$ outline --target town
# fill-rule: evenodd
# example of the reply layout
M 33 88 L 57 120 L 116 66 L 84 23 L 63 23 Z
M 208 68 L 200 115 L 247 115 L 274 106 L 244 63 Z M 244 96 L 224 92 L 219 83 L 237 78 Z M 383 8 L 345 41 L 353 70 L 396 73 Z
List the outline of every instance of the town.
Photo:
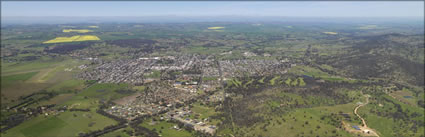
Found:
M 219 100 L 223 101 L 225 93 L 218 96 L 211 92 L 218 92 L 223 84 L 223 80 L 230 79 L 234 77 L 240 77 L 248 75 L 253 76 L 266 76 L 276 74 L 285 74 L 290 67 L 296 65 L 287 59 L 279 60 L 256 60 L 252 59 L 248 60 L 216 60 L 211 56 L 187 55 L 181 56 L 146 57 L 124 60 L 119 60 L 111 62 L 98 61 L 98 59 L 89 59 L 93 62 L 85 65 L 79 68 L 85 70 L 77 76 L 85 80 L 94 80 L 100 83 L 130 83 L 136 85 L 142 85 L 149 88 L 142 93 L 138 93 L 115 101 L 115 105 L 111 106 L 104 111 L 108 113 L 128 120 L 129 121 L 142 116 L 149 116 L 166 113 L 169 120 L 173 119 L 182 122 L 196 130 L 208 133 L 212 135 L 215 131 L 217 125 L 209 125 L 203 122 L 183 117 L 192 114 L 189 109 L 182 109 L 188 104 L 206 93 L 212 93 L 206 98 Z

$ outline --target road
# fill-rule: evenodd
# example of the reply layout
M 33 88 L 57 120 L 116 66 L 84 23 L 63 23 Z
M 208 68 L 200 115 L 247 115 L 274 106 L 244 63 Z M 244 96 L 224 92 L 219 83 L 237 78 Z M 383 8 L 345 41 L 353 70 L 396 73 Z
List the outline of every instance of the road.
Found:
M 354 109 L 354 112 L 357 117 L 360 117 L 358 118 L 362 120 L 363 127 L 367 128 L 367 125 L 365 121 L 357 112 L 357 111 L 359 108 L 364 106 L 368 104 L 369 102 L 369 100 L 367 96 L 366 99 L 366 103 L 361 104 Z
M 367 95 L 365 95 L 366 99 L 366 102 L 357 106 L 354 110 L 354 114 L 360 119 L 361 119 L 363 126 L 361 127 L 359 127 L 362 132 L 363 130 L 363 134 L 368 135 L 376 136 L 379 137 L 379 135 L 375 132 L 376 131 L 368 127 L 366 122 L 357 112 L 359 108 L 364 106 L 368 104 L 369 102 L 369 96 Z

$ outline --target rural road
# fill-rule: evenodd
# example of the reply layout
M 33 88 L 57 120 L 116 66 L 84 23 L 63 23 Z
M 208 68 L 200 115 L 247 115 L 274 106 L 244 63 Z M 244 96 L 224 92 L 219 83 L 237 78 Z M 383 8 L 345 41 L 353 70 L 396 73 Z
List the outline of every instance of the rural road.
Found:
M 369 128 L 368 127 L 365 120 L 357 113 L 357 111 L 359 108 L 364 106 L 368 104 L 369 102 L 369 96 L 367 95 L 365 95 L 366 99 L 366 102 L 357 106 L 354 110 L 355 115 L 360 119 L 361 119 L 363 126 L 362 125 L 361 130 L 365 131 L 365 130 L 369 131 L 368 134 L 373 135 L 379 137 L 379 136 L 373 129 Z
M 364 106 L 368 104 L 369 102 L 368 97 L 366 97 L 366 103 L 362 104 L 361 104 L 354 109 L 354 112 L 357 117 L 360 117 L 358 118 L 362 120 L 363 127 L 366 127 L 367 129 L 367 125 L 365 121 L 357 112 L 357 111 L 359 108 Z

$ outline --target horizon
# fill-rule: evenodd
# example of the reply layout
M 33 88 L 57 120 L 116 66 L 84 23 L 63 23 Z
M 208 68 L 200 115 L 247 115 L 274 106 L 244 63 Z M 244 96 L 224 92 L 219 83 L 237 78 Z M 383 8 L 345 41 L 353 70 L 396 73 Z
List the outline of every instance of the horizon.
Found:
M 21 24 L 25 25 L 34 24 L 64 24 L 87 23 L 155 23 L 186 23 L 209 22 L 264 22 L 262 23 L 271 22 L 284 22 L 288 23 L 301 22 L 309 23 L 313 22 L 322 23 L 376 23 L 374 24 L 387 23 L 417 24 L 421 25 L 424 24 L 424 18 L 418 17 L 305 17 L 271 16 L 242 16 L 230 15 L 202 16 L 189 16 L 167 15 L 160 16 L 93 16 L 89 17 L 73 16 L 50 16 L 38 17 L 18 16 L 2 17 L 2 26 L 5 25 Z
M 120 22 L 124 23 L 163 22 L 224 22 L 259 22 L 294 21 L 336 22 L 344 21 L 357 22 L 361 21 L 376 22 L 406 22 L 413 21 L 423 24 L 424 20 L 424 1 L 392 2 L 341 2 L 303 1 L 299 2 L 287 1 L 272 1 L 260 2 L 256 1 L 250 2 L 245 1 L 239 2 L 233 1 L 229 2 L 219 1 L 191 2 L 193 1 L 173 2 L 131 1 L 120 2 L 108 1 L 102 2 L 66 1 L 60 2 L 42 1 L 38 2 L 8 1 L 1 1 L 1 24 L 50 24 L 79 23 Z
M 91 2 L 77 1 L 73 2 L 69 1 L 58 2 L 44 1 L 35 2 L 31 1 L 24 2 L 20 1 L 15 2 L 9 1 L 2 1 L 1 10 L 1 17 L 8 17 L 26 16 L 31 17 L 44 17 L 57 16 L 72 17 L 76 16 L 81 17 L 89 17 L 134 16 L 272 16 L 295 17 L 424 17 L 424 1 L 412 1 L 404 2 L 396 1 L 390 2 L 386 1 L 380 2 L 344 2 L 338 1 L 334 2 L 312 1 L 303 1 L 299 2 L 287 1 L 272 1 L 260 2 L 256 1 L 248 2 L 245 1 L 241 2 L 230 1 L 232 2 L 216 1 L 194 2 L 188 1 L 174 2 L 131 1 L 119 2 L 111 1 L 97 2 L 89 1 Z

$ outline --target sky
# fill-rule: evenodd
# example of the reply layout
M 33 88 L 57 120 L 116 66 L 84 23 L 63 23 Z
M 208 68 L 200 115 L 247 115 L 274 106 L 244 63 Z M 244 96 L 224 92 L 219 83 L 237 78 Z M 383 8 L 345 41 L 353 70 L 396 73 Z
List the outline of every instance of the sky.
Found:
M 157 2 L 151 1 L 127 1 L 123 2 L 113 1 L 90 1 L 92 2 L 77 1 L 73 2 L 69 1 L 60 2 L 56 1 L 36 1 L 32 2 L 26 1 L 18 2 L 6 1 L 2 1 L 1 6 L 1 13 L 2 17 L 22 16 L 34 17 L 57 16 L 75 16 L 79 17 L 100 16 L 192 16 L 274 16 L 297 17 L 420 17 L 424 18 L 424 1 L 411 1 L 407 2 L 395 1 L 351 1 L 347 2 L 337 1 L 303 1 L 299 2 L 289 1 L 271 1 L 267 2 L 251 1 L 234 1 L 230 2 L 220 1 L 176 1 L 172 2 L 168 1 L 161 1 Z

